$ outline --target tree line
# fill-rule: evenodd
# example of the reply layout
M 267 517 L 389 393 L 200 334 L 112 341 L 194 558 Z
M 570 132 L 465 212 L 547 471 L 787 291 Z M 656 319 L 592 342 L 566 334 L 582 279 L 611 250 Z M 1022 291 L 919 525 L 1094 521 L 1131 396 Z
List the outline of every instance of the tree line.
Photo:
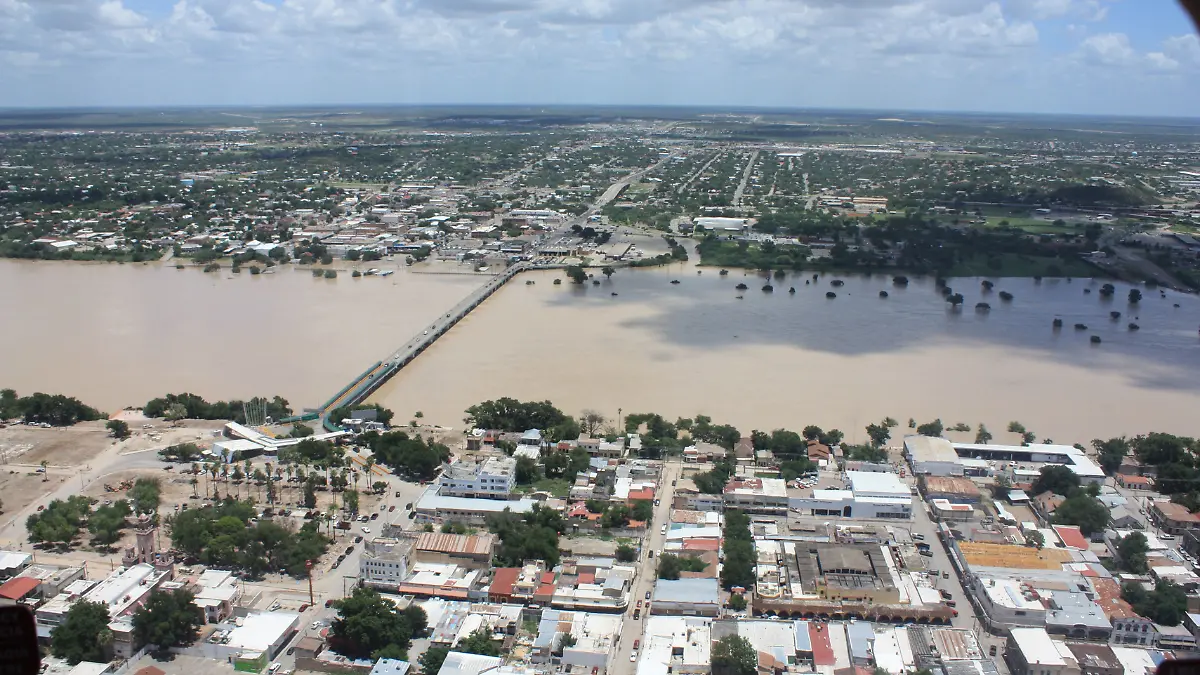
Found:
M 556 407 L 549 401 L 538 401 L 522 402 L 509 397 L 503 397 L 498 399 L 485 401 L 470 407 L 466 410 L 466 422 L 474 427 L 505 432 L 522 432 L 532 429 L 537 429 L 543 432 L 547 440 L 553 441 L 577 439 L 581 432 L 580 426 L 574 417 L 567 415 Z
M 71 426 L 79 422 L 101 419 L 102 413 L 74 398 L 59 394 L 54 395 L 38 392 L 28 396 L 20 397 L 14 389 L 2 389 L 0 393 L 0 420 L 19 418 L 28 423 L 37 423 L 60 427 Z
M 278 396 L 268 399 L 264 397 L 254 397 L 247 401 L 237 400 L 208 402 L 200 396 L 188 393 L 168 394 L 163 397 L 152 399 L 144 405 L 143 412 L 147 417 L 164 418 L 171 420 L 188 419 L 219 420 L 229 420 L 242 424 L 246 423 L 245 407 L 255 410 L 265 408 L 267 416 L 277 421 L 293 414 L 288 401 Z

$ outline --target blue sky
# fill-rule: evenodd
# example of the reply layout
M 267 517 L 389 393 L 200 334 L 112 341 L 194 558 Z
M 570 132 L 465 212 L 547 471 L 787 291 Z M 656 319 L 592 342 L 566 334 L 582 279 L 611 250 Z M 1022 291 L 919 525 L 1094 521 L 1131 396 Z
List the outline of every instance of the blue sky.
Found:
M 393 103 L 670 104 L 1197 116 L 1200 109 L 1200 43 L 1189 20 L 1172 0 L 0 0 L 0 106 L 183 105 L 263 105 Z

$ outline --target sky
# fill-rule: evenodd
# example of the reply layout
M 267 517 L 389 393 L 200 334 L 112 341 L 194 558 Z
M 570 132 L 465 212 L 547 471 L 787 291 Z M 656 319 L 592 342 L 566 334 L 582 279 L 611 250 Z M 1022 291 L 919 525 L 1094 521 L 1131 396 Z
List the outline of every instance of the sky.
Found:
M 240 105 L 465 104 L 536 104 L 685 105 L 1057 113 L 1200 117 L 1200 38 L 1174 0 L 0 0 L 0 107 Z

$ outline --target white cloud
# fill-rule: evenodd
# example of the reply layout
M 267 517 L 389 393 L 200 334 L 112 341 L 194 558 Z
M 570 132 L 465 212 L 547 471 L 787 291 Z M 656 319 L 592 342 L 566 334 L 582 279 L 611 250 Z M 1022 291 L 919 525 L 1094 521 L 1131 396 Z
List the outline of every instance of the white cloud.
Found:
M 626 102 L 979 108 L 1042 105 L 1046 64 L 1054 61 L 1060 77 L 1095 85 L 1097 96 L 1113 90 L 1090 74 L 1096 65 L 1134 67 L 1185 78 L 1200 60 L 1200 46 L 1190 34 L 1169 39 L 1149 54 L 1137 52 L 1126 37 L 1092 21 L 1107 8 L 1101 0 L 176 0 L 164 14 L 138 13 L 132 0 L 0 0 L 0 50 L 6 50 L 0 69 L 0 104 L 110 103 L 69 98 L 118 73 L 129 81 L 155 82 L 155 87 L 116 87 L 103 94 L 123 103 L 438 101 Z M 1039 22 L 1065 20 L 1078 24 L 1073 41 L 1092 32 L 1069 58 L 1045 41 L 1063 38 L 1059 26 Z M 1178 106 L 1197 99 L 1195 94 L 1178 98 Z
M 1088 62 L 1099 65 L 1121 67 L 1133 65 L 1137 55 L 1131 46 L 1127 35 L 1123 33 L 1102 33 L 1085 38 L 1080 45 L 1080 53 Z

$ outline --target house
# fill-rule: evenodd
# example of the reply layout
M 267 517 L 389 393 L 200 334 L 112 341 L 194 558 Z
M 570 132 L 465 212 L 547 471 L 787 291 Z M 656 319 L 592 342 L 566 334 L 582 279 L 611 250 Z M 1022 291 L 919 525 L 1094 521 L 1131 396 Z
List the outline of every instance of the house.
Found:
M 1153 490 L 1154 486 L 1153 479 L 1147 476 L 1135 475 L 1127 475 L 1118 473 L 1115 477 L 1118 484 L 1122 487 L 1133 490 Z
M 1115 529 L 1121 530 L 1142 529 L 1143 525 L 1128 509 L 1123 506 L 1117 506 L 1110 509 L 1110 520 L 1111 526 Z
M 1177 536 L 1188 530 L 1200 529 L 1200 516 L 1189 511 L 1185 506 L 1167 501 L 1156 501 L 1151 504 L 1149 514 L 1153 521 L 1164 531 Z
M 442 473 L 438 478 L 437 488 L 439 496 L 491 499 L 509 499 L 514 496 L 516 459 L 506 457 L 491 457 L 477 464 L 469 464 L 459 461 L 446 465 Z
M 651 613 L 657 615 L 717 616 L 720 610 L 719 585 L 716 578 L 691 578 L 675 580 L 660 579 L 655 583 L 651 608 Z

